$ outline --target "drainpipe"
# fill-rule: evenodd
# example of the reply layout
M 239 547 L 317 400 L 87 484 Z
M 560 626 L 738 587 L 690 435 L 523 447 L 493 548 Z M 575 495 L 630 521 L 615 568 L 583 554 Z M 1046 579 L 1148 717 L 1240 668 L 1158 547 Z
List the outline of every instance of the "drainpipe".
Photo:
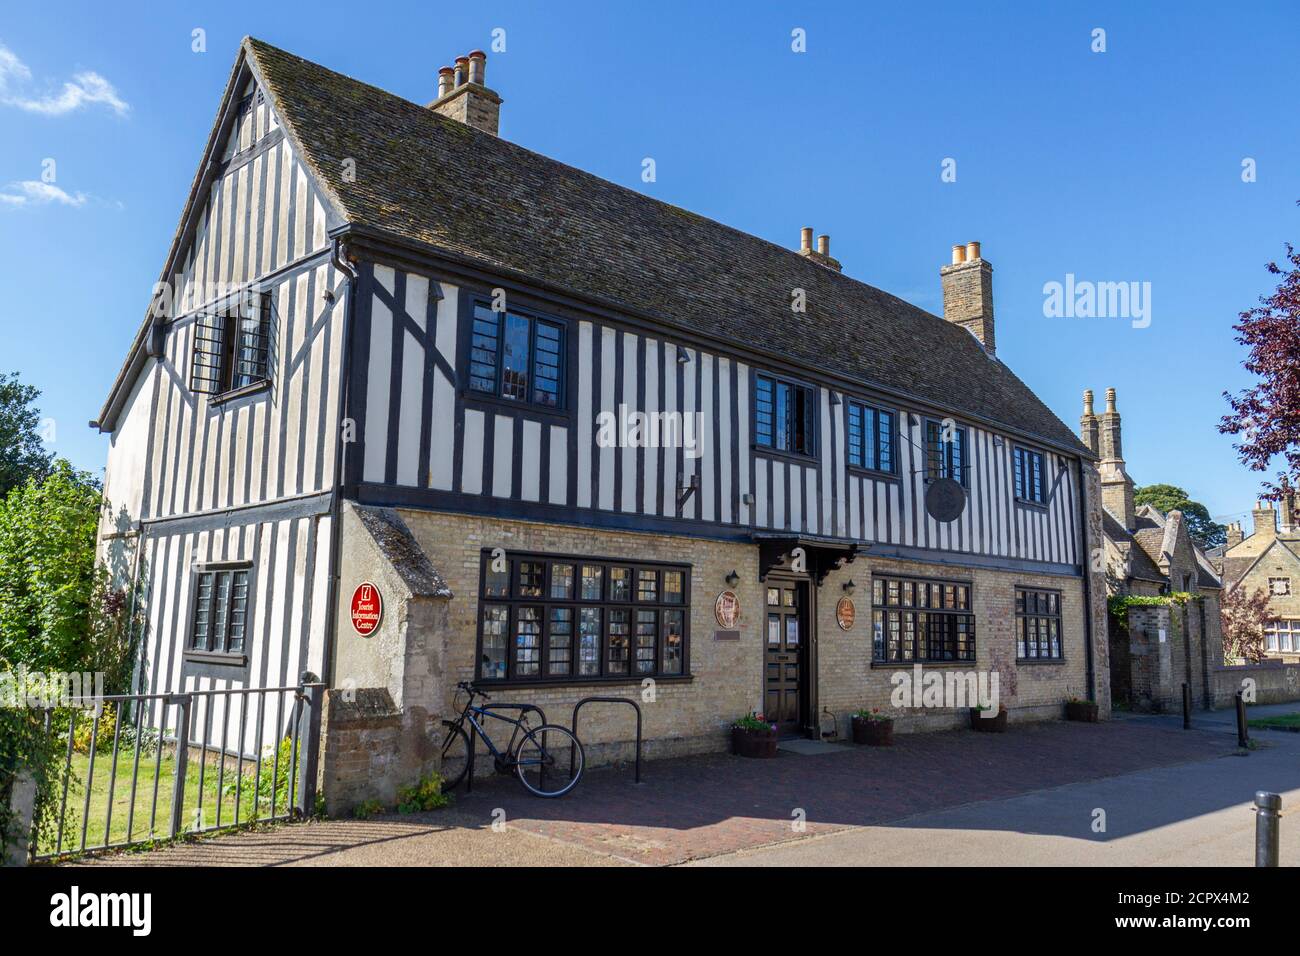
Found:
M 342 489 L 344 469 L 345 451 L 341 436 L 341 420 L 333 426 L 340 431 L 340 439 L 336 446 L 336 462 L 330 509 L 331 518 L 330 573 L 322 674 L 327 689 L 335 685 L 334 663 L 340 580 Z M 330 263 L 348 278 L 344 307 L 343 352 L 340 371 L 341 378 L 340 409 L 345 416 L 348 410 L 351 356 L 351 338 L 358 271 L 347 257 L 345 243 L 343 237 L 334 237 Z
M 1080 505 L 1082 537 L 1084 546 L 1083 563 L 1083 580 L 1084 614 L 1086 635 L 1085 646 L 1087 697 L 1089 701 L 1096 702 L 1096 682 L 1092 641 L 1093 637 L 1091 565 L 1090 556 L 1087 552 L 1088 510 L 1088 494 L 1085 476 L 1083 471 L 1084 461 L 1078 458 L 1080 482 Z M 1098 545 L 1102 544 L 1099 538 Z

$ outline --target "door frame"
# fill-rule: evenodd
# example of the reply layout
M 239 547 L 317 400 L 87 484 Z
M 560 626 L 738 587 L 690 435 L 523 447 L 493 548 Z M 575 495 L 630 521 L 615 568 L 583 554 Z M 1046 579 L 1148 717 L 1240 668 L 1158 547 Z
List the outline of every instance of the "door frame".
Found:
M 816 716 L 818 712 L 816 669 L 817 663 L 817 587 L 811 574 L 773 570 L 761 579 L 762 609 L 762 621 L 767 622 L 766 587 L 770 585 L 792 584 L 801 585 L 806 598 L 802 610 L 804 639 L 800 642 L 799 659 L 799 687 L 800 709 L 797 732 L 807 739 L 820 739 L 820 728 Z M 761 630 L 762 646 L 760 700 L 766 700 L 766 623 Z

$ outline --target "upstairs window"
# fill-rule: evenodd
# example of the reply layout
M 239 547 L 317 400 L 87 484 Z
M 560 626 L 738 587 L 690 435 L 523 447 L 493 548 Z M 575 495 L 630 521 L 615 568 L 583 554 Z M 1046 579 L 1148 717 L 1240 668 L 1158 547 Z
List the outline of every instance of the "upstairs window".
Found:
M 784 381 L 765 375 L 756 375 L 755 380 L 755 440 L 760 447 L 810 456 L 814 454 L 814 420 L 815 400 L 812 388 Z
M 248 609 L 250 564 L 241 565 L 200 570 L 195 576 L 194 607 L 192 618 L 189 649 L 200 654 L 244 655 Z
M 931 480 L 941 478 L 951 478 L 963 486 L 967 486 L 967 430 L 963 427 L 957 426 L 930 419 L 926 424 L 927 476 Z
M 1041 504 L 1045 501 L 1044 478 L 1044 458 L 1042 454 L 1025 448 L 1016 447 L 1013 451 L 1014 473 L 1014 492 L 1017 499 Z
M 510 401 L 553 408 L 561 408 L 564 364 L 564 330 L 561 324 L 512 311 L 496 312 L 486 305 L 476 304 L 474 308 L 470 352 L 469 388 L 473 391 Z
M 191 388 L 196 394 L 219 395 L 265 383 L 270 379 L 272 315 L 270 296 L 265 293 L 250 293 L 240 297 L 239 301 L 217 310 L 196 314 L 191 373 Z
M 848 462 L 850 466 L 890 473 L 894 472 L 895 448 L 895 417 L 893 413 L 850 401 L 848 405 Z

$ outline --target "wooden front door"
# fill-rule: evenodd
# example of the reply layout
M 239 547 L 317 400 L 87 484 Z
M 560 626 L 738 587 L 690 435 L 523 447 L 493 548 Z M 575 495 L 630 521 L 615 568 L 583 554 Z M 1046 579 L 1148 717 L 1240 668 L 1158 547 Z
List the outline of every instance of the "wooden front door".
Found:
M 806 582 L 769 580 L 766 587 L 765 668 L 765 719 L 778 725 L 778 731 L 783 735 L 796 733 L 800 729 L 802 710 L 802 665 L 806 640 Z

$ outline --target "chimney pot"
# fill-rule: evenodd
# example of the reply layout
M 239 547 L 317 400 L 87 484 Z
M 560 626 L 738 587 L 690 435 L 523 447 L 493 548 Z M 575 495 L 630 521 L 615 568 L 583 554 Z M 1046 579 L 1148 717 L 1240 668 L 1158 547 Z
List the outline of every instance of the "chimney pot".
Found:
M 469 65 L 469 82 L 481 85 L 485 84 L 485 72 L 486 54 L 480 50 L 474 50 L 468 55 Z
M 981 259 L 980 242 L 976 241 L 966 243 L 966 261 L 974 261 Z
M 829 256 L 830 252 L 829 248 L 830 238 L 828 234 L 823 234 L 818 237 L 817 246 L 818 253 L 824 256 Z
M 803 227 L 801 230 L 801 251 L 806 252 L 810 252 L 812 248 L 812 243 L 813 231 L 812 227 Z
M 1109 413 L 1114 413 L 1117 411 L 1116 406 L 1116 389 L 1112 387 L 1108 387 L 1105 394 L 1106 402 L 1106 411 Z
M 462 56 L 455 59 L 455 87 L 460 87 L 467 81 L 469 68 L 469 58 L 466 56 Z
M 1083 400 L 1084 406 L 1083 415 L 1089 415 L 1094 414 L 1093 408 L 1094 396 L 1092 389 L 1085 389 L 1083 393 Z
M 965 245 L 959 244 L 955 244 L 952 248 L 952 264 L 959 264 L 965 261 L 966 255 Z
M 453 89 L 454 81 L 454 72 L 451 67 L 445 66 L 438 70 L 438 90 L 437 97 L 441 98 L 449 93 Z

